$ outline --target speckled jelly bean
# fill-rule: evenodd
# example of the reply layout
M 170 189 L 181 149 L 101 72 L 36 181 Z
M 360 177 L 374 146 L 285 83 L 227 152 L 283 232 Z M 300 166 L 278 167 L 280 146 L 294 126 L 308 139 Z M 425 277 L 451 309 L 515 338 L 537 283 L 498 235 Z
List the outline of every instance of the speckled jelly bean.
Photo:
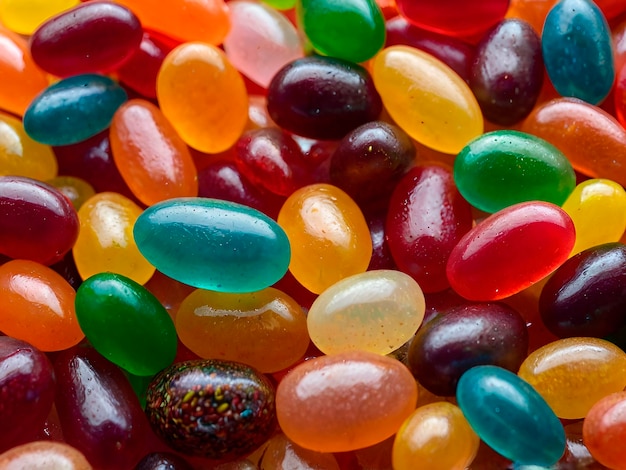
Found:
M 626 422 L 624 416 L 624 408 L 626 404 L 626 392 L 620 391 L 606 396 L 595 403 L 589 411 L 583 423 L 583 442 L 597 461 L 611 469 L 622 470 L 626 468 L 626 452 L 623 446 L 619 445 L 626 436 Z
M 403 364 L 394 359 L 365 351 L 352 351 L 308 360 L 295 367 L 279 384 L 276 397 L 277 418 L 282 430 L 292 441 L 305 448 L 322 452 L 340 452 L 357 449 L 378 443 L 393 435 L 408 416 L 414 411 L 417 399 L 417 386 L 412 376 Z
M 7 0 L 0 3 L 0 21 L 9 29 L 23 35 L 31 35 L 39 25 L 51 17 L 79 4 L 79 0 L 55 0 L 51 1 L 43 0 Z
M 449 257 L 446 270 L 451 287 L 459 294 L 468 299 L 488 301 L 502 299 L 519 292 L 548 275 L 568 258 L 575 241 L 575 229 L 571 218 L 561 209 L 553 204 L 539 201 L 532 201 L 514 205 L 497 212 L 477 225 L 464 236 L 454 248 Z
M 517 203 L 528 201 L 545 201 L 561 206 L 576 187 L 576 177 L 572 166 L 565 156 L 554 146 L 548 142 L 529 134 L 511 130 L 502 130 L 484 134 L 475 139 L 461 150 L 454 162 L 454 180 L 462 196 L 476 208 L 492 213 Z
M 185 454 L 208 457 L 214 459 L 230 459 L 248 454 L 267 440 L 275 429 L 275 392 L 268 379 L 249 366 L 233 362 L 214 360 L 197 360 L 177 363 L 164 370 L 155 377 L 148 388 L 146 413 L 153 430 L 174 449 Z
M 595 3 L 589 0 L 560 0 L 552 8 L 546 17 L 542 33 L 542 49 L 547 74 L 555 88 L 561 95 L 579 98 L 591 104 L 598 104 L 607 96 L 613 84 L 615 72 L 610 30 L 605 17 Z
M 626 353 L 613 344 L 601 339 L 576 337 L 561 339 L 547 344 L 531 353 L 521 365 L 518 375 L 532 385 L 550 406 L 558 417 L 568 419 L 577 419 L 584 418 L 591 407 L 600 399 L 612 393 L 623 390 L 626 385 Z
M 144 211 L 135 223 L 134 237 L 141 253 L 159 270 L 172 278 L 199 288 L 225 292 L 252 292 L 268 287 L 280 279 L 287 270 L 291 255 L 289 241 L 283 229 L 267 216 L 251 208 L 222 200 L 202 198 L 178 198 L 156 204 Z
M 127 100 L 127 94 L 118 84 L 111 79 L 103 75 L 91 74 L 73 76 L 52 84 L 33 100 L 24 115 L 24 127 L 28 135 L 36 141 L 51 145 L 66 145 L 79 142 L 95 135 L 104 130 L 109 126 L 114 113 L 119 106 Z
M 372 253 L 372 243 L 368 227 L 362 212 L 353 200 L 343 191 L 332 185 L 320 183 L 307 186 L 293 193 L 287 200 L 281 209 L 277 220 L 289 239 L 292 251 L 289 270 L 300 283 L 312 292 L 319 294 L 336 282 L 351 275 L 365 272 L 369 264 Z
M 260 470 L 271 470 L 293 466 L 297 466 L 297 468 L 314 468 L 317 470 L 341 470 L 337 460 L 331 453 L 322 453 L 302 448 L 291 441 L 282 433 L 271 438 L 268 442 L 267 447 L 259 464 Z
M 95 195 L 95 189 L 87 182 L 80 178 L 72 176 L 60 176 L 47 180 L 46 182 L 57 189 L 68 198 L 76 210 L 78 211 L 85 201 Z
M 82 453 L 75 448 L 62 442 L 48 441 L 43 440 L 39 441 L 34 441 L 20 445 L 0 455 L 0 467 L 4 468 L 8 470 L 23 468 L 62 468 L 68 470 L 93 470 L 93 468 Z
M 407 46 L 391 46 L 378 53 L 372 63 L 372 77 L 386 109 L 398 126 L 419 142 L 433 149 L 450 154 L 458 153 L 468 142 L 483 132 L 483 117 L 479 106 L 467 83 L 445 64 L 426 52 Z

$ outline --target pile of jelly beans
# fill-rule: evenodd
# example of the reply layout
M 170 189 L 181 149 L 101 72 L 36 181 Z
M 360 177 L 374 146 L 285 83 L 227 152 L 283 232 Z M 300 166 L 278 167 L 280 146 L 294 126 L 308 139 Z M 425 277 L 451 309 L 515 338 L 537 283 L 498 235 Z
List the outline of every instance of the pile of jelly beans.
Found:
M 0 0 L 0 469 L 147 470 L 399 470 L 626 469 L 626 91 L 626 2 L 620 0 L 209 0 Z

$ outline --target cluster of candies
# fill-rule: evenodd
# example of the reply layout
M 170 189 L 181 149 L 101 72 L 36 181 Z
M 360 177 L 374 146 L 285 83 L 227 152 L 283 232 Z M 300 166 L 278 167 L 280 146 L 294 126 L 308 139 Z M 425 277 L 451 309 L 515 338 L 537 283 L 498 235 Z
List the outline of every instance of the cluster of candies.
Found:
M 446 0 L 230 0 L 0 1 L 0 374 L 0 468 L 151 469 L 484 470 L 518 468 L 626 469 L 626 283 L 626 66 L 626 3 L 622 0 Z

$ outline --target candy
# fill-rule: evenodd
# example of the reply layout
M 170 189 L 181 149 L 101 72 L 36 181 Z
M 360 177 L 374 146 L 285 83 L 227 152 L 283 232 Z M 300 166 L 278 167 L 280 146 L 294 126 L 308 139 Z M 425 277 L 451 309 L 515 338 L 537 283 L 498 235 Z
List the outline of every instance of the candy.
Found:
M 81 178 L 70 176 L 60 176 L 47 180 L 46 182 L 60 191 L 64 196 L 68 198 L 76 210 L 78 211 L 83 204 L 90 198 L 95 195 L 95 190 L 90 184 Z
M 155 452 L 148 454 L 139 462 L 134 470 L 192 470 L 192 467 L 184 459 L 173 453 L 165 452 Z
M 269 439 L 267 447 L 260 463 L 260 470 L 271 470 L 293 466 L 298 466 L 298 468 L 314 468 L 318 470 L 339 470 L 340 467 L 336 459 L 332 454 L 317 452 L 302 448 L 291 441 L 283 434 L 279 434 Z
M 49 18 L 65 10 L 73 7 L 79 4 L 79 0 L 55 0 L 51 1 L 47 0 L 7 0 L 0 3 L 0 19 L 3 25 L 16 32 L 23 35 L 31 35 L 39 25 Z
M 621 442 L 626 430 L 624 419 L 624 407 L 626 403 L 626 392 L 620 391 L 606 396 L 595 403 L 587 414 L 583 424 L 583 440 L 595 459 L 610 468 L 618 470 L 626 468 L 624 464 L 626 455 L 623 448 L 615 443 Z
M 18 446 L 0 455 L 0 467 L 10 470 L 24 468 L 62 468 L 68 470 L 92 470 L 93 468 L 85 458 L 83 454 L 72 446 L 60 442 L 48 441 L 36 441 Z

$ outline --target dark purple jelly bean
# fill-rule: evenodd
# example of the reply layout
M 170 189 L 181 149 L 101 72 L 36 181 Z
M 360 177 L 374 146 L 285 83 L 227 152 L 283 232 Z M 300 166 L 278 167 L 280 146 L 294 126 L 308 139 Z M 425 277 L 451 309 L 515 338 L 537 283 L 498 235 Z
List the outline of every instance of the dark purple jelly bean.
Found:
M 173 453 L 165 452 L 152 452 L 154 453 L 147 454 L 137 465 L 133 470 L 193 470 L 193 467 L 182 458 Z
M 372 212 L 363 212 L 367 222 L 372 240 L 372 254 L 369 265 L 367 270 L 386 269 L 397 269 L 396 265 L 390 252 L 385 233 L 386 211 L 379 210 Z

